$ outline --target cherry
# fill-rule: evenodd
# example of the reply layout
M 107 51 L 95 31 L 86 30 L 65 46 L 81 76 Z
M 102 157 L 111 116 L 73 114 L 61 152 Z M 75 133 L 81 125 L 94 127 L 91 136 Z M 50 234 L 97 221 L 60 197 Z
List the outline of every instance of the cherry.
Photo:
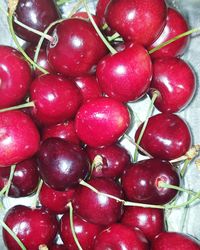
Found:
M 99 177 L 116 178 L 120 177 L 125 169 L 130 165 L 130 155 L 127 150 L 118 144 L 113 144 L 111 145 L 106 147 L 100 148 L 94 149 L 96 148 L 87 147 L 87 153 L 92 164 L 94 160 L 97 155 L 101 157 L 102 157 L 102 163 L 93 169 L 92 174 L 93 177 Z
M 106 22 L 111 28 L 115 30 L 126 40 L 135 41 L 144 45 L 145 46 L 149 45 L 159 36 L 162 31 L 164 27 L 167 13 L 167 8 L 164 0 L 142 0 L 144 1 L 136 0 L 131 1 L 127 0 L 113 0 L 108 4 L 105 15 Z
M 87 174 L 89 169 L 89 165 L 87 156 L 83 149 L 76 145 L 70 144 L 63 140 L 59 138 L 49 138 L 42 143 L 38 153 L 38 163 L 39 171 L 43 179 L 50 187 L 59 191 L 63 191 L 72 186 L 78 184 L 79 180 L 85 178 Z
M 96 74 L 100 85 L 102 89 L 107 95 L 116 99 L 123 102 L 134 101 L 138 99 L 146 93 L 149 87 L 152 76 L 152 67 L 151 60 L 147 52 L 141 45 L 137 44 L 133 44 L 124 50 L 117 53 L 113 55 L 108 55 L 101 60 L 98 65 Z
M 32 209 L 28 207 L 20 205 L 18 205 L 11 208 L 7 213 L 4 219 L 4 221 L 7 225 L 17 236 L 22 242 L 28 250 L 34 250 L 38 249 L 40 245 L 51 245 L 56 235 L 58 227 L 58 224 L 55 216 L 48 211 L 42 208 Z M 13 250 L 19 250 L 22 248 L 18 244 L 7 231 L 3 230 L 3 238 L 4 242 L 8 249 Z
M 87 13 L 88 12 L 83 11 L 79 11 L 75 13 L 70 17 L 73 18 L 78 18 L 88 21 L 90 21 L 89 17 Z M 94 20 L 98 27 L 99 25 L 100 27 L 100 22 L 98 17 L 96 15 L 92 15 L 92 16 Z
M 112 224 L 111 226 L 101 232 L 97 237 L 95 241 L 95 243 L 94 250 L 103 250 L 107 249 L 116 250 L 137 250 L 147 250 L 149 249 L 149 245 L 147 240 L 144 235 L 139 229 L 135 228 L 131 228 L 127 226 L 120 224 Z
M 170 8 L 168 8 L 168 10 L 165 28 L 161 34 L 154 43 L 150 46 L 149 45 L 149 50 L 150 50 L 171 39 L 187 31 L 188 31 L 188 25 L 182 14 L 177 11 L 177 10 Z M 170 57 L 174 57 L 182 55 L 185 51 L 189 40 L 189 36 L 186 36 L 162 48 L 151 54 L 152 59 L 153 58 Z
M 12 197 L 18 197 L 27 196 L 33 193 L 36 189 L 38 185 L 39 179 L 39 175 L 37 169 L 37 164 L 35 158 L 31 158 L 17 164 L 16 165 L 14 173 L 8 195 Z M 6 167 L 8 168 L 0 168 L 0 189 L 2 189 L 6 184 L 9 178 L 10 174 L 10 167 Z
M 157 235 L 163 231 L 164 231 L 164 214 L 163 210 L 159 209 L 150 208 L 136 207 L 126 207 L 123 215 L 121 221 L 121 223 L 132 227 L 132 228 L 136 227 L 140 229 L 144 234 L 148 240 L 152 241 L 155 237 Z
M 46 75 L 43 75 L 37 78 L 32 82 L 30 90 L 30 96 L 32 101 L 34 101 L 35 106 L 33 109 L 33 114 L 36 118 L 41 124 L 46 125 L 56 124 L 72 118 L 74 117 L 81 103 L 82 99 L 81 94 L 79 90 L 73 82 L 61 76 L 49 74 Z
M 156 159 L 148 159 L 132 164 L 132 168 L 126 169 L 122 177 L 122 187 L 125 193 L 129 200 L 144 203 L 153 204 L 157 204 L 161 205 L 167 203 L 173 199 L 177 193 L 177 190 L 166 188 L 159 187 L 159 182 L 161 181 L 168 184 L 173 185 L 179 186 L 179 176 L 175 169 L 169 162 Z
M 73 188 L 70 188 L 64 191 L 58 191 L 54 189 L 51 188 L 44 183 L 42 186 L 39 196 L 39 200 L 42 205 L 51 211 L 58 214 L 61 214 L 67 211 L 68 210 L 67 205 L 71 200 L 75 191 Z
M 88 188 L 89 187 L 81 186 L 76 189 L 72 202 L 75 212 L 80 216 L 89 222 L 98 224 L 103 225 L 108 225 L 118 221 L 121 216 L 123 211 L 122 207 L 122 203 L 108 197 L 102 194 L 98 194 Z M 123 193 L 121 187 L 114 182 L 113 180 L 104 178 L 94 178 L 87 182 L 99 191 L 103 193 L 112 195 L 119 198 L 123 198 Z
M 166 250 L 170 249 L 177 250 L 199 250 L 200 248 L 200 243 L 194 240 L 193 238 L 181 233 L 173 232 L 161 232 L 152 242 L 152 250 Z
M 67 76 L 72 76 L 74 77 L 79 76 L 82 74 L 94 72 L 94 68 L 97 63 L 107 52 L 106 47 L 98 35 L 90 22 L 80 19 L 76 18 L 72 18 L 63 21 L 63 22 L 57 25 L 53 33 L 54 41 L 55 42 L 49 43 L 47 50 L 48 54 L 48 59 L 54 70 Z
M 110 145 L 117 141 L 119 137 L 123 135 L 123 134 L 127 129 L 130 123 L 130 118 L 128 108 L 124 105 L 116 100 L 109 98 L 103 97 L 92 100 L 88 103 L 82 105 L 77 114 L 75 120 L 75 127 L 78 135 L 82 141 L 92 147 L 98 147 Z
M 73 216 L 74 230 L 77 238 L 82 248 L 82 249 L 93 250 L 94 242 L 95 239 L 98 234 L 103 230 L 102 226 L 91 223 L 84 220 L 80 217 L 78 215 L 74 214 Z M 70 217 L 68 212 L 63 215 L 61 219 L 60 230 L 61 239 L 62 239 L 64 243 L 68 250 L 77 250 L 77 246 L 74 240 L 74 238 L 71 231 L 70 221 Z
M 0 97 L 1 95 L 0 102 L 0 109 L 5 108 L 16 105 L 23 101 L 23 100 L 26 96 L 29 89 L 29 86 L 32 79 L 31 74 L 31 70 L 29 65 L 23 58 L 23 57 L 20 52 L 13 48 L 12 47 L 0 45 Z M 15 67 L 12 66 L 15 65 Z
M 39 133 L 35 125 L 31 119 L 25 114 L 20 111 L 8 111 L 0 113 L 0 167 L 6 167 L 17 163 L 25 160 L 33 156 L 37 151 L 39 147 L 39 143 L 40 139 Z
M 165 160 L 170 160 L 175 159 L 185 154 L 189 149 L 191 145 L 191 135 L 188 127 L 184 121 L 179 116 L 172 114 L 159 114 L 152 116 L 149 120 L 141 141 L 140 146 L 144 149 L 151 155 L 158 158 Z M 137 130 L 135 136 L 136 142 L 138 138 L 143 124 L 141 124 Z
M 64 246 L 66 245 L 60 244 L 54 244 L 48 249 L 51 250 L 66 250 L 68 249 Z
M 16 11 L 15 10 L 15 15 L 18 20 L 19 21 L 28 26 L 35 29 L 40 31 L 44 31 L 52 22 L 60 18 L 60 14 L 53 0 L 19 0 Z M 37 43 L 40 38 L 40 37 L 32 32 L 25 29 L 17 24 L 14 23 L 14 26 L 16 34 L 21 38 L 32 43 Z
M 42 140 L 44 140 L 48 138 L 55 137 L 61 138 L 69 143 L 80 145 L 80 141 L 76 132 L 75 129 L 74 121 L 73 120 L 62 123 L 45 127 L 42 130 Z
M 186 106 L 191 100 L 194 94 L 196 85 L 195 82 L 195 75 L 193 71 L 187 63 L 180 59 L 176 58 L 164 58 L 160 59 L 153 60 L 153 78 L 151 84 L 152 91 L 157 90 L 160 94 L 156 100 L 155 105 L 158 110 L 164 113 L 172 113 L 177 112 Z

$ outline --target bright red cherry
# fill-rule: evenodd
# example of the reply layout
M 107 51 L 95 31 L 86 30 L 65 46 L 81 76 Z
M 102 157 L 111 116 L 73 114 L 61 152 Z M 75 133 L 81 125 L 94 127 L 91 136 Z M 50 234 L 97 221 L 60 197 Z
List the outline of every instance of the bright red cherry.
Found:
M 6 167 L 17 163 L 25 160 L 33 156 L 37 151 L 39 147 L 40 138 L 38 130 L 32 120 L 27 115 L 20 111 L 8 111 L 0 113 L 0 167 Z
M 152 93 L 156 90 L 160 93 L 155 102 L 155 107 L 160 111 L 164 113 L 173 113 L 177 112 L 186 106 L 191 100 L 194 94 L 196 86 L 195 79 L 195 75 L 193 71 L 189 65 L 181 59 L 175 58 L 164 58 L 160 59 L 153 60 L 153 78 L 151 83 Z
M 82 75 L 80 74 L 90 73 L 94 71 L 94 67 L 98 62 L 107 52 L 106 47 L 100 38 L 97 34 L 91 23 L 82 19 L 74 18 L 64 20 L 62 23 L 57 25 L 53 33 L 54 41 L 55 42 L 49 43 L 47 51 L 48 53 L 48 59 L 50 63 L 53 67 L 55 71 L 63 74 L 67 76 L 72 76 L 74 77 Z
M 159 115 L 152 116 L 149 120 L 141 141 L 139 145 L 155 158 L 159 158 L 165 160 L 170 160 L 175 159 L 185 154 L 189 149 L 191 145 L 191 136 L 190 131 L 186 123 L 179 116 L 172 114 L 157 114 Z M 135 136 L 135 140 L 137 141 L 143 124 L 137 129 Z
M 0 109 L 10 107 L 18 104 L 21 103 L 26 96 L 28 92 L 30 83 L 32 79 L 31 73 L 31 69 L 29 65 L 24 59 L 22 55 L 15 49 L 11 47 L 7 46 L 0 45 L 0 97 L 1 95 L 0 102 Z
M 82 141 L 92 147 L 98 147 L 110 145 L 117 141 L 123 134 L 127 129 L 130 123 L 130 118 L 128 108 L 120 102 L 111 98 L 102 97 L 92 100 L 88 103 L 82 105 L 77 114 L 75 120 L 75 127 L 78 135 Z

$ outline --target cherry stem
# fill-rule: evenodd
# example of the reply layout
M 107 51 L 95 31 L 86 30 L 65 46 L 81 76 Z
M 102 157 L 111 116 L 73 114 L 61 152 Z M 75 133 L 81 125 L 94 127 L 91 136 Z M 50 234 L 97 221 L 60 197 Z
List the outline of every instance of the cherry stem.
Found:
M 76 235 L 74 227 L 73 216 L 73 207 L 71 202 L 70 201 L 67 205 L 69 208 L 70 224 L 71 231 L 73 236 L 73 238 L 77 246 L 78 250 L 83 250 L 83 249 L 80 244 Z
M 1 190 L 0 193 L 0 198 L 3 196 L 7 189 L 8 185 L 7 183 Z
M 102 166 L 103 164 L 103 160 L 102 156 L 98 155 L 96 155 L 92 163 L 89 178 L 88 176 L 88 181 L 91 177 L 94 169 Z
M 158 187 L 161 188 L 167 188 L 179 191 L 189 193 L 187 194 L 195 195 L 196 193 L 190 190 L 188 190 L 184 188 L 169 184 L 165 182 L 161 181 L 158 182 Z
M 17 165 L 12 165 L 10 171 L 10 173 L 8 181 L 6 187 L 7 185 L 7 188 L 5 192 L 5 196 L 7 197 L 12 183 L 12 181 L 14 174 L 16 166 Z
M 56 1 L 56 4 L 59 6 L 63 5 L 68 2 L 70 2 L 70 0 L 60 0 Z
M 188 206 L 189 208 L 188 204 L 184 209 L 181 219 L 180 226 L 181 224 L 180 228 L 180 232 L 183 232 L 184 226 L 187 218 L 188 210 Z M 190 195 L 188 193 L 187 200 L 187 202 L 190 198 Z
M 48 250 L 48 247 L 46 245 L 42 244 L 41 246 L 40 244 L 38 250 Z
M 186 159 L 182 168 L 180 172 L 180 176 L 183 178 L 186 172 L 187 168 L 191 161 L 190 159 Z
M 41 179 L 38 185 L 38 187 L 35 195 L 32 203 L 32 208 L 36 208 L 38 203 L 38 198 L 43 184 L 43 180 Z
M 175 41 L 181 38 L 189 35 L 193 33 L 198 32 L 200 31 L 200 28 L 196 28 L 192 29 L 188 31 L 174 37 L 175 38 L 170 39 L 167 41 L 161 44 L 154 48 L 149 51 L 149 54 L 151 54 L 162 48 Z
M 0 113 L 8 111 L 16 110 L 25 108 L 34 107 L 35 105 L 34 106 L 34 101 L 32 101 L 27 103 L 26 103 L 15 106 L 2 109 L 0 109 Z
M 83 3 L 87 13 L 92 24 L 94 28 L 95 29 L 99 36 L 102 40 L 111 53 L 112 55 L 113 53 L 113 55 L 117 53 L 117 52 L 110 44 L 101 32 L 97 25 L 96 24 L 93 18 L 87 5 L 85 0 L 83 0 Z
M 0 223 L 2 226 L 9 234 L 17 243 L 21 248 L 23 250 L 27 250 L 27 249 L 22 242 L 12 230 L 8 227 L 4 221 L 0 220 Z
M 118 34 L 117 32 L 115 33 L 111 36 L 108 36 L 107 38 L 109 42 L 110 42 L 116 39 L 116 38 L 120 38 L 119 32 Z
M 154 105 L 154 103 L 159 95 L 159 92 L 157 91 L 156 90 L 153 94 L 150 105 L 148 109 L 145 121 L 143 125 L 137 141 L 136 143 L 139 145 L 140 143 L 146 128 L 148 123 L 149 118 L 151 115 L 153 111 Z M 136 162 L 138 157 L 138 147 L 136 146 L 134 154 L 134 162 Z

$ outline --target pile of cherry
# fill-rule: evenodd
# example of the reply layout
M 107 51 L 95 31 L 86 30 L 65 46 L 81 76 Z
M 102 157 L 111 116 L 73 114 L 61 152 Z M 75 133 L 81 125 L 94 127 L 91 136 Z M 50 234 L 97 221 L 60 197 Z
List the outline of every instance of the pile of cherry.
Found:
M 3 239 L 7 248 L 11 250 L 25 249 L 29 250 L 62 249 L 74 250 L 78 249 L 89 250 L 147 250 L 195 250 L 200 249 L 200 244 L 192 237 L 179 233 L 165 231 L 164 210 L 176 207 L 175 197 L 180 189 L 180 170 L 170 162 L 186 158 L 193 143 L 188 125 L 176 113 L 184 108 L 191 100 L 195 91 L 195 75 L 189 64 L 180 58 L 189 44 L 189 37 L 185 36 L 157 50 L 158 46 L 178 35 L 188 31 L 188 24 L 182 15 L 174 9 L 167 7 L 164 0 L 98 0 L 96 14 L 91 18 L 89 13 L 81 12 L 74 14 L 72 18 L 58 21 L 46 36 L 49 41 L 45 41 L 40 49 L 36 64 L 30 65 L 30 58 L 34 59 L 36 47 L 40 37 L 34 30 L 43 31 L 53 22 L 62 17 L 53 0 L 19 0 L 16 10 L 9 13 L 10 27 L 18 36 L 27 42 L 24 50 L 30 56 L 25 59 L 19 51 L 8 46 L 0 45 L 0 175 L 1 197 L 8 196 L 17 198 L 32 195 L 37 191 L 39 200 L 31 207 L 20 205 L 14 206 L 7 212 L 3 223 Z M 134 121 L 126 103 L 138 101 L 146 95 L 150 97 L 160 113 L 149 118 L 145 128 L 142 122 L 132 139 L 141 154 L 146 154 L 148 159 L 137 162 L 137 151 L 133 160 L 134 152 L 129 152 L 119 144 L 119 140 L 125 136 L 133 125 Z M 99 30 L 110 43 L 106 45 L 100 37 Z M 56 243 L 59 234 L 64 244 Z M 198 196 L 195 192 L 188 191 L 193 198 Z

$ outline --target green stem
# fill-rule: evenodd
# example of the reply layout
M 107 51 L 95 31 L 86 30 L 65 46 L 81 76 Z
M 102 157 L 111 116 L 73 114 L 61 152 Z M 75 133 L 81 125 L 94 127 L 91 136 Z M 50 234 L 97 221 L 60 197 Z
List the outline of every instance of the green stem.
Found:
M 173 185 L 165 183 L 167 182 L 159 181 L 158 183 L 158 187 L 165 188 L 167 188 L 179 191 L 189 193 L 187 194 L 195 195 L 196 193 L 190 190 L 180 187 Z
M 5 191 L 5 195 L 7 198 L 11 185 L 15 170 L 16 166 L 17 165 L 12 165 L 10 171 L 9 180 L 8 178 L 6 193 Z
M 180 232 L 183 232 L 184 227 L 186 219 L 188 212 L 189 205 L 187 205 L 184 209 L 181 219 L 180 226 L 181 224 L 180 228 Z M 190 198 L 190 195 L 188 193 L 187 200 L 187 202 Z
M 0 113 L 8 111 L 16 110 L 24 108 L 32 107 L 36 106 L 34 105 L 34 101 L 33 101 L 26 103 L 11 107 L 6 108 L 4 109 L 0 109 Z
M 7 183 L 1 190 L 0 193 L 0 198 L 3 196 L 7 189 L 8 185 Z
M 37 207 L 38 199 L 43 183 L 43 180 L 41 179 L 38 185 L 38 187 L 34 198 L 32 204 L 32 208 L 36 208 Z
M 109 42 L 114 41 L 112 40 L 116 40 L 115 39 L 120 37 L 119 33 L 115 32 L 117 33 L 115 33 L 111 36 L 108 36 L 107 38 Z
M 180 176 L 183 178 L 187 169 L 187 168 L 191 161 L 190 159 L 186 159 L 180 173 Z
M 58 6 L 64 5 L 66 3 L 71 1 L 69 0 L 57 0 L 56 3 Z

